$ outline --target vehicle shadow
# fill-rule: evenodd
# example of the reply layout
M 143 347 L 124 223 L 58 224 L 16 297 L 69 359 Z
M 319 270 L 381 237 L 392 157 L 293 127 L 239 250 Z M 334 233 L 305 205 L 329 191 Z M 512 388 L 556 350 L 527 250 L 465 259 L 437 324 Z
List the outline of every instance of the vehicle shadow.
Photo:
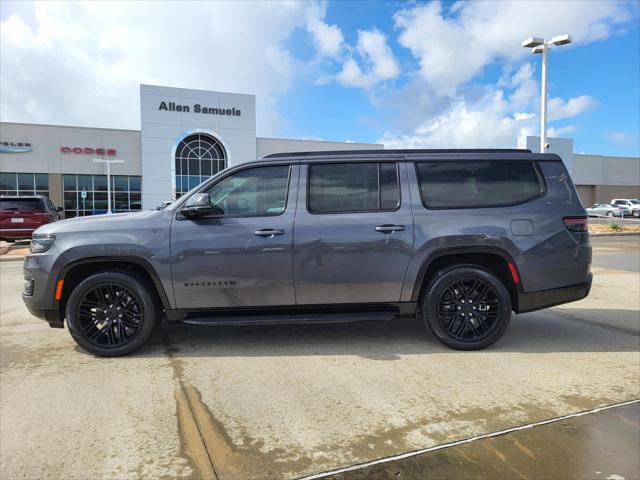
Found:
M 164 324 L 152 341 L 136 355 L 143 356 L 165 355 L 169 352 L 181 357 L 264 357 L 324 355 L 351 355 L 380 360 L 395 360 L 404 355 L 451 354 L 455 352 L 442 345 L 428 333 L 420 321 L 402 319 L 388 322 L 367 322 L 333 325 L 241 326 L 200 326 L 177 324 Z M 639 312 L 630 310 L 602 310 L 602 320 L 595 319 L 592 309 L 555 309 L 514 316 L 504 337 L 488 349 L 473 353 L 479 355 L 496 352 L 541 353 L 568 352 L 640 352 L 640 336 L 638 332 Z M 629 323 L 628 327 L 619 323 L 621 318 Z

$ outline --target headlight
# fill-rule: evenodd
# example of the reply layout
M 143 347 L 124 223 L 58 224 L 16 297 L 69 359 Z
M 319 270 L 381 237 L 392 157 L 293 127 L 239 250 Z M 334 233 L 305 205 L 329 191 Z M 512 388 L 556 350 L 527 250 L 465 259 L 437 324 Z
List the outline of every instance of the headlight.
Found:
M 33 235 L 31 242 L 31 253 L 39 253 L 47 251 L 53 243 L 55 239 L 55 235 Z

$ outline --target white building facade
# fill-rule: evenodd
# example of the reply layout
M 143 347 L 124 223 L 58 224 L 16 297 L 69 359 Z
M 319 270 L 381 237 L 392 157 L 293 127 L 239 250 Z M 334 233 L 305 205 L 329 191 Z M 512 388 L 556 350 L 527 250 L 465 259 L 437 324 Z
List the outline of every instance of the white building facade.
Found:
M 0 195 L 22 195 L 45 194 L 64 208 L 66 217 L 81 216 L 105 212 L 107 208 L 106 166 L 92 162 L 94 158 L 122 159 L 125 163 L 111 166 L 114 211 L 124 211 L 155 207 L 165 201 L 174 199 L 225 168 L 260 158 L 271 153 L 320 150 L 383 149 L 381 144 L 269 138 L 257 138 L 255 95 L 140 85 L 141 130 L 126 130 L 12 123 L 0 123 Z

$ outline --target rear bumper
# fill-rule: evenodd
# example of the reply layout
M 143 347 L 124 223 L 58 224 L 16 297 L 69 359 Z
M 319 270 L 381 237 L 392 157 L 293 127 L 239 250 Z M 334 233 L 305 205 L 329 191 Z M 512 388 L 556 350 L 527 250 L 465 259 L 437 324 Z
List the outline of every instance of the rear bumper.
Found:
M 32 235 L 36 228 L 0 228 L 0 238 L 16 239 L 20 239 L 31 238 Z
M 531 292 L 520 292 L 518 296 L 518 308 L 517 313 L 523 313 L 546 308 L 583 299 L 589 294 L 592 283 L 592 274 L 589 273 L 586 282 L 566 287 L 558 288 L 547 290 Z

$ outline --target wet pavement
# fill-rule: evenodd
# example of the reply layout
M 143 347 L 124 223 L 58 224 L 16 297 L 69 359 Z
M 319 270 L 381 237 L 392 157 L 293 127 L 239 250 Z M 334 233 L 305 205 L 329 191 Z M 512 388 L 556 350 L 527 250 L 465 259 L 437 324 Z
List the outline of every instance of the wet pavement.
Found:
M 640 398 L 640 237 L 594 238 L 594 288 L 587 299 L 560 307 L 514 317 L 505 337 L 489 350 L 462 353 L 447 349 L 430 337 L 418 322 L 407 321 L 336 326 L 224 327 L 166 326 L 140 354 L 118 359 L 96 359 L 76 347 L 66 330 L 51 329 L 28 314 L 19 297 L 23 285 L 20 262 L 0 262 L 0 478 L 219 478 L 223 479 L 292 478 L 311 475 L 569 414 Z M 554 430 L 548 438 L 523 440 L 540 463 L 539 477 L 552 478 L 565 457 L 589 466 L 599 444 L 590 433 L 579 442 L 576 433 L 572 455 L 562 449 L 536 450 L 553 442 Z M 611 468 L 601 461 L 593 470 L 633 478 L 626 448 L 615 421 L 610 430 L 603 430 L 610 459 L 626 468 Z M 522 467 L 514 449 L 497 437 L 492 441 L 512 465 Z M 498 453 L 486 453 L 486 476 L 498 474 L 502 460 Z M 571 477 L 587 470 L 561 470 Z M 408 469 L 405 478 L 421 471 Z M 463 451 L 472 458 L 481 453 Z M 473 474 L 482 479 L 482 469 Z
M 395 480 L 424 478 L 445 479 L 456 479 L 465 478 L 498 480 L 503 479 L 589 479 L 628 480 L 640 478 L 640 403 L 636 403 L 582 416 L 472 442 L 366 468 L 326 477 L 333 480 L 391 479 Z

